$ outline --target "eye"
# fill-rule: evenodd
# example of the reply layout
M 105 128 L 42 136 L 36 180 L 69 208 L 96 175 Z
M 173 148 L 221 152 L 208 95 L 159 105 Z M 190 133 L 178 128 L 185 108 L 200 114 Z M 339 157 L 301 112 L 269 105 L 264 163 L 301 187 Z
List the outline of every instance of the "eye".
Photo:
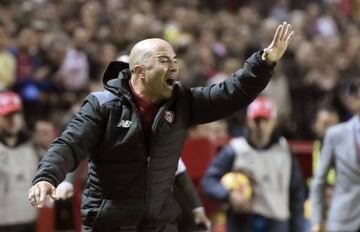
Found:
M 158 58 L 160 63 L 168 63 L 169 61 L 170 60 L 166 57 L 160 57 Z

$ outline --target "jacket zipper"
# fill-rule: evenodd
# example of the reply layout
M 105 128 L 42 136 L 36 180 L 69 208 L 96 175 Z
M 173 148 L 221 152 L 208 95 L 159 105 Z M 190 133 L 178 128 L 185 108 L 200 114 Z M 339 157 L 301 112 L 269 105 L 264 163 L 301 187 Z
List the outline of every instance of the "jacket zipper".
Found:
M 142 138 L 144 150 L 144 153 L 147 154 L 146 159 L 146 181 L 145 198 L 145 202 L 146 210 L 148 210 L 150 205 L 150 192 L 151 166 L 151 156 L 149 152 L 148 151 L 146 144 L 144 140 L 145 139 L 143 135 Z M 129 94 L 125 92 L 125 93 L 122 94 L 126 97 L 125 98 L 130 104 L 132 108 L 136 113 L 137 116 L 134 116 L 138 118 L 140 128 L 142 128 L 141 121 L 140 119 L 138 110 L 134 102 L 132 101 L 131 100 L 130 94 Z M 118 94 L 123 92 L 119 91 Z M 150 138 L 150 143 L 152 139 L 153 138 Z
M 151 185 L 150 187 L 151 173 L 151 158 L 148 154 L 147 159 L 147 179 L 145 194 L 146 192 L 146 209 L 149 209 L 150 203 L 150 193 Z
M 166 102 L 164 106 L 160 108 L 156 116 L 155 117 L 152 127 L 152 135 L 150 139 L 149 154 L 148 152 L 147 163 L 147 180 L 146 199 L 146 207 L 148 210 L 148 216 L 152 215 L 151 214 L 150 210 L 151 202 L 151 196 L 150 198 L 151 192 L 151 159 L 154 148 L 154 143 L 157 131 L 158 124 L 160 120 L 161 116 L 169 107 L 173 102 L 173 99 L 167 102 Z

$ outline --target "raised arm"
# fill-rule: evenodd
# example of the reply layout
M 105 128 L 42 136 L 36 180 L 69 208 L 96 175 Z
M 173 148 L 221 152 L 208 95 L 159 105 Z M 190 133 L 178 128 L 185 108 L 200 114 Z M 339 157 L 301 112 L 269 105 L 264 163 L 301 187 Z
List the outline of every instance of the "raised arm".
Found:
M 291 39 L 294 33 L 291 28 L 291 25 L 285 22 L 277 28 L 274 37 L 269 46 L 261 51 L 254 54 L 246 61 L 244 67 L 235 72 L 230 78 L 223 82 L 206 87 L 191 89 L 190 97 L 191 111 L 191 123 L 192 125 L 214 121 L 234 113 L 247 105 L 257 97 L 260 92 L 264 89 L 270 80 L 275 64 L 282 56 L 286 50 Z

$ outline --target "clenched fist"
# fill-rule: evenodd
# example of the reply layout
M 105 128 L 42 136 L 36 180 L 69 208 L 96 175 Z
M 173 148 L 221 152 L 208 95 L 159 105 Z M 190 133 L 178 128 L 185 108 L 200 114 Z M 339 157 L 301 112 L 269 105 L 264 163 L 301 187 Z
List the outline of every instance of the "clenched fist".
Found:
M 46 181 L 40 181 L 31 187 L 29 191 L 28 198 L 30 202 L 34 207 L 38 208 L 42 208 L 44 205 L 44 203 L 46 196 L 50 196 L 52 199 L 57 200 L 56 191 L 55 187 L 50 183 Z

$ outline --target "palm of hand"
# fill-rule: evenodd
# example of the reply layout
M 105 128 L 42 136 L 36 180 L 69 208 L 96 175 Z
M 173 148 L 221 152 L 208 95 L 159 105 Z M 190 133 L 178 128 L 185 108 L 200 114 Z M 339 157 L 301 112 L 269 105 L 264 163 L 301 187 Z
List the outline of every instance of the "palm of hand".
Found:
M 265 60 L 267 60 L 271 62 L 277 62 L 282 56 L 286 50 L 289 44 L 294 33 L 291 29 L 291 25 L 285 22 L 281 25 L 279 25 L 272 41 L 268 47 L 264 49 L 264 56 Z

